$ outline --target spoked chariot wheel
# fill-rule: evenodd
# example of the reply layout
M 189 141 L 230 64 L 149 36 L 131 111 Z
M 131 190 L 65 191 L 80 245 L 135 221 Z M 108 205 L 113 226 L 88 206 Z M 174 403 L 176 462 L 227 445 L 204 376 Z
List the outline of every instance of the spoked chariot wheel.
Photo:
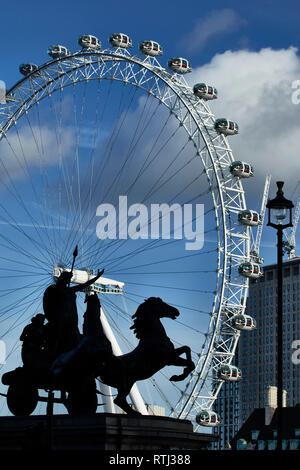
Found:
M 130 351 L 135 340 L 130 330 L 132 314 L 145 299 L 152 296 L 159 297 L 180 310 L 179 320 L 165 320 L 166 331 L 176 346 L 187 345 L 191 347 L 195 369 L 184 382 L 170 383 L 171 369 L 165 368 L 148 381 L 139 383 L 132 395 L 133 404 L 145 413 L 160 412 L 179 418 L 190 419 L 199 425 L 215 425 L 219 421 L 212 409 L 224 380 L 238 380 L 241 372 L 231 365 L 241 331 L 255 327 L 244 314 L 249 277 L 259 277 L 250 254 L 250 229 L 260 222 L 247 213 L 242 180 L 254 174 L 251 165 L 234 159 L 226 136 L 238 133 L 238 124 L 226 119 L 215 119 L 207 103 L 217 97 L 217 89 L 203 83 L 190 87 L 183 76 L 191 70 L 189 62 L 182 57 L 170 58 L 167 71 L 156 58 L 162 54 L 162 47 L 154 41 L 142 41 L 138 55 L 130 54 L 131 39 L 126 35 L 119 33 L 110 37 L 111 48 L 103 49 L 95 36 L 85 35 L 78 40 L 82 50 L 72 53 L 60 45 L 49 47 L 51 60 L 42 65 L 22 64 L 19 71 L 25 76 L 7 92 L 6 101 L 0 108 L 0 190 L 1 324 L 1 339 L 6 343 L 7 355 L 2 373 L 19 365 L 22 330 L 32 317 L 42 310 L 42 297 L 47 286 L 63 271 L 71 268 L 74 245 L 78 245 L 75 282 L 85 282 L 99 268 L 105 267 L 105 279 L 94 287 L 100 297 L 106 330 L 116 339 L 115 351 Z M 78 297 L 79 318 L 84 309 L 83 298 Z M 104 388 L 106 396 L 114 392 Z

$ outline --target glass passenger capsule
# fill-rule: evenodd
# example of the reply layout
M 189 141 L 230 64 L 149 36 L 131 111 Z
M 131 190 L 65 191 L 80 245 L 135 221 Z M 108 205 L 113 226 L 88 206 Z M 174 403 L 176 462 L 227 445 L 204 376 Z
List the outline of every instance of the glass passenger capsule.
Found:
M 169 59 L 168 64 L 168 66 L 173 72 L 181 74 L 184 74 L 192 71 L 192 69 L 188 60 L 184 58 L 176 57 L 177 58 L 173 58 Z
M 242 374 L 241 370 L 237 367 L 233 365 L 221 365 L 218 370 L 218 377 L 223 380 L 231 382 L 235 382 L 241 380 L 242 376 Z
M 64 57 L 70 54 L 70 52 L 65 46 L 59 45 L 53 45 L 48 48 L 48 55 L 54 59 Z
M 38 66 L 34 64 L 30 63 L 25 63 L 27 64 L 21 64 L 19 67 L 19 72 L 25 76 L 26 76 L 38 70 Z
M 240 265 L 238 269 L 239 274 L 245 277 L 256 279 L 262 276 L 263 276 L 263 270 L 262 268 L 259 264 L 250 262 L 245 262 L 241 264 Z
M 235 161 L 230 165 L 229 169 L 232 175 L 235 176 L 242 178 L 248 178 L 252 176 L 253 176 L 254 170 L 253 172 L 253 168 L 250 164 L 240 161 Z
M 216 412 L 209 410 L 203 410 L 196 416 L 196 420 L 197 424 L 204 426 L 212 426 L 212 427 L 216 426 L 220 424 L 220 420 L 219 417 Z
M 94 49 L 96 50 L 101 48 L 101 43 L 97 37 L 90 35 L 82 35 L 81 37 L 80 35 L 78 42 L 80 46 L 84 49 Z
M 110 36 L 109 40 L 110 44 L 114 47 L 123 48 L 128 48 L 132 47 L 132 42 L 131 38 L 127 35 L 122 33 L 114 33 Z
M 149 40 L 144 40 L 146 41 L 142 41 L 139 45 L 139 48 L 142 53 L 146 55 L 153 56 L 160 56 L 163 54 L 163 50 L 159 43 Z
M 12 92 L 8 93 L 7 93 L 5 98 L 6 102 L 6 103 L 11 102 L 12 102 L 16 101 L 16 97 L 14 93 Z
M 256 329 L 256 322 L 254 318 L 249 315 L 239 314 L 237 314 L 232 317 L 230 321 L 231 324 L 235 329 L 243 331 L 250 331 Z
M 200 98 L 207 100 L 211 100 L 216 99 L 218 94 L 217 89 L 211 86 L 209 86 L 204 83 L 198 83 L 194 85 L 193 90 L 194 94 Z
M 238 218 L 239 222 L 245 225 L 250 226 L 257 226 L 262 224 L 262 219 L 261 215 L 257 212 L 252 210 L 243 210 L 238 213 Z
M 238 134 L 239 130 L 239 127 L 237 123 L 233 121 L 228 120 L 224 118 L 218 118 L 220 119 L 216 119 L 214 126 L 217 132 L 221 133 L 225 135 L 233 135 Z

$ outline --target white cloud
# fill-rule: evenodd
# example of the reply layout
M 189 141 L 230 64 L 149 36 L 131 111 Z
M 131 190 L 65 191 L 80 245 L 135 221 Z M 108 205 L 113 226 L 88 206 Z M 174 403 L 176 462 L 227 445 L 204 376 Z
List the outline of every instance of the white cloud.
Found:
M 205 17 L 196 19 L 194 27 L 190 33 L 184 37 L 181 41 L 182 46 L 190 53 L 203 48 L 211 38 L 217 35 L 224 35 L 233 32 L 237 30 L 246 23 L 234 10 L 227 8 L 219 10 L 214 10 L 209 13 Z
M 229 138 L 230 144 L 234 152 L 235 158 L 253 163 L 255 170 L 255 177 L 245 184 L 248 191 L 256 187 L 259 182 L 261 189 L 263 180 L 267 173 L 271 173 L 274 179 L 281 179 L 289 183 L 291 192 L 299 178 L 300 162 L 299 148 L 300 138 L 300 106 L 292 103 L 292 82 L 300 77 L 300 62 L 296 49 L 292 47 L 288 49 L 276 50 L 268 48 L 255 52 L 245 50 L 233 52 L 229 51 L 217 55 L 207 64 L 201 67 L 195 68 L 189 79 L 190 85 L 200 81 L 216 86 L 219 92 L 219 98 L 211 104 L 211 108 L 216 117 L 225 117 L 237 121 L 240 127 L 240 134 Z
M 15 131 L 14 127 L 0 143 L 0 149 L 1 175 L 0 180 L 7 180 L 7 176 L 11 180 L 19 179 L 28 176 L 27 173 L 36 167 L 50 167 L 57 164 L 61 160 L 71 155 L 74 144 L 74 132 L 70 129 L 64 129 L 63 136 L 59 138 L 54 130 L 47 126 L 38 126 L 32 125 L 31 127 L 26 125 Z

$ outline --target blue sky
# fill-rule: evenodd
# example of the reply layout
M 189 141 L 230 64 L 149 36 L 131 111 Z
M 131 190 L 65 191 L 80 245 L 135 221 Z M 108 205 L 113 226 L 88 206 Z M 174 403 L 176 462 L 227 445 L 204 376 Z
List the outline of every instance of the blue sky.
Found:
M 115 2 L 91 1 L 81 2 L 76 0 L 61 2 L 54 0 L 43 9 L 38 1 L 18 2 L 16 16 L 16 4 L 7 3 L 1 6 L 1 59 L 0 78 L 6 82 L 8 88 L 20 78 L 18 67 L 21 62 L 31 62 L 40 64 L 47 60 L 47 49 L 50 44 L 58 43 L 63 44 L 72 50 L 78 50 L 77 41 L 79 35 L 87 33 L 98 35 L 103 45 L 108 44 L 108 36 L 115 31 L 121 31 L 131 35 L 136 49 L 140 40 L 147 38 L 159 41 L 165 50 L 161 62 L 166 64 L 168 57 L 175 55 L 184 56 L 191 60 L 193 68 L 201 71 L 213 64 L 213 60 L 225 58 L 224 53 L 231 51 L 236 55 L 242 51 L 248 51 L 240 61 L 232 64 L 241 67 L 256 53 L 258 57 L 262 49 L 269 48 L 274 54 L 271 64 L 284 60 L 290 47 L 299 48 L 300 34 L 298 20 L 300 7 L 297 1 L 253 1 L 250 8 L 248 3 L 233 1 L 222 2 L 217 0 L 212 4 L 193 1 L 152 1 L 148 4 L 139 1 Z M 218 107 L 227 96 L 222 95 L 222 65 L 209 74 L 221 88 Z M 290 73 L 282 79 L 293 81 L 299 78 L 298 69 L 295 65 L 299 52 L 295 52 L 292 59 L 294 64 L 289 63 Z M 269 110 L 276 120 L 277 109 L 282 107 L 280 95 L 274 99 L 274 108 Z M 239 151 L 245 130 L 244 121 L 240 122 L 241 134 L 238 145 L 232 143 Z M 300 109 L 285 110 L 294 121 Z M 283 133 L 291 122 L 281 114 Z M 287 139 L 287 144 L 292 143 L 294 150 L 298 135 Z M 230 114 L 232 119 L 236 106 L 232 106 L 232 112 L 226 102 L 226 112 Z M 264 116 L 264 112 L 256 102 L 255 112 Z M 260 177 L 260 188 L 262 188 L 264 172 L 262 171 L 256 175 Z M 226 75 L 225 80 L 234 82 L 234 68 L 231 77 Z M 291 189 L 295 188 L 297 180 L 292 178 Z M 276 167 L 282 166 L 282 162 L 275 159 Z M 287 157 L 289 149 L 282 144 Z M 276 74 L 276 68 L 270 67 L 271 73 Z M 256 83 L 250 93 L 255 93 Z M 242 98 L 247 102 L 249 95 Z M 253 68 L 258 67 L 254 60 Z M 272 142 L 267 150 L 272 149 Z M 278 51 L 284 51 L 281 55 Z
M 84 33 L 96 34 L 105 42 L 112 31 L 122 31 L 132 36 L 134 44 L 145 38 L 155 39 L 163 45 L 166 57 L 186 53 L 185 41 L 192 33 L 198 30 L 198 37 L 193 38 L 198 47 L 187 54 L 194 64 L 198 66 L 210 61 L 213 56 L 226 50 L 238 50 L 246 47 L 256 51 L 264 47 L 271 47 L 275 49 L 298 46 L 300 39 L 298 23 L 299 4 L 295 1 L 251 1 L 251 7 L 246 3 L 235 1 L 222 2 L 217 0 L 211 4 L 188 0 L 184 2 L 178 1 L 152 1 L 148 4 L 140 1 L 119 1 L 109 2 L 88 0 L 83 3 L 77 0 L 62 2 L 55 0 L 42 9 L 40 2 L 30 0 L 26 2 L 6 3 L 1 5 L 1 74 L 9 84 L 18 78 L 17 65 L 24 61 L 40 62 L 44 60 L 48 45 L 56 42 L 65 44 L 72 49 L 76 48 L 77 37 Z M 198 38 L 202 35 L 202 41 Z
M 42 7 L 40 2 L 31 1 L 1 5 L 1 53 L 0 80 L 5 80 L 8 89 L 21 78 L 18 69 L 20 63 L 27 62 L 41 64 L 48 60 L 47 49 L 50 44 L 63 44 L 73 51 L 78 50 L 77 39 L 82 34 L 93 34 L 99 37 L 104 47 L 108 46 L 108 38 L 112 32 L 124 32 L 132 38 L 134 46 L 132 53 L 138 53 L 138 43 L 144 39 L 156 40 L 163 46 L 164 54 L 160 61 L 165 66 L 169 57 L 178 55 L 190 59 L 194 71 L 186 78 L 191 85 L 200 80 L 218 87 L 219 99 L 210 106 L 217 117 L 225 116 L 238 122 L 241 130 L 240 134 L 229 139 L 236 158 L 254 163 L 256 177 L 244 183 L 249 207 L 258 210 L 260 205 L 260 198 L 266 173 L 272 173 L 271 196 L 275 195 L 275 181 L 279 178 L 285 180 L 287 189 L 286 196 L 290 198 L 299 178 L 299 167 L 298 146 L 300 139 L 299 117 L 300 107 L 292 103 L 292 82 L 300 78 L 300 62 L 298 49 L 300 42 L 299 18 L 300 8 L 297 2 L 256 1 L 245 3 L 234 1 L 206 3 L 196 1 L 148 2 L 128 1 L 100 2 L 59 1 L 55 0 Z M 269 262 L 274 262 L 275 252 L 275 232 L 267 228 L 264 232 L 261 254 Z M 176 283 L 176 278 L 170 276 L 169 280 Z

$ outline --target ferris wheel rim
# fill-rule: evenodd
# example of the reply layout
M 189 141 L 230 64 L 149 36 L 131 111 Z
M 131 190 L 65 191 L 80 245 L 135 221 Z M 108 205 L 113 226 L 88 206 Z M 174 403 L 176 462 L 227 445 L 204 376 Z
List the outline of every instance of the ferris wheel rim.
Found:
M 219 301 L 215 298 L 211 319 L 210 326 L 212 325 L 212 333 L 207 335 L 204 346 L 208 343 L 208 348 L 205 354 L 205 362 L 199 375 L 203 376 L 209 361 L 211 361 L 216 337 L 221 320 L 221 311 L 223 307 L 223 302 L 225 285 L 231 284 L 227 277 L 228 267 L 228 259 L 230 264 L 232 258 L 231 245 L 228 248 L 229 230 L 227 227 L 227 206 L 224 202 L 223 196 L 229 188 L 223 188 L 226 180 L 223 174 L 220 179 L 219 175 L 223 170 L 218 172 L 217 166 L 221 164 L 215 159 L 214 150 L 212 147 L 212 134 L 206 129 L 206 135 L 200 127 L 198 122 L 199 116 L 197 112 L 188 107 L 184 95 L 179 92 L 183 90 L 187 93 L 188 88 L 182 79 L 170 74 L 163 68 L 153 64 L 154 58 L 141 60 L 138 56 L 131 56 L 127 50 L 126 53 L 105 50 L 103 51 L 95 51 L 77 52 L 68 56 L 49 61 L 41 66 L 34 72 L 23 78 L 12 87 L 8 92 L 8 94 L 14 93 L 20 87 L 27 82 L 32 80 L 37 73 L 41 74 L 56 64 L 62 64 L 83 57 L 101 57 L 104 62 L 112 61 L 125 62 L 130 62 L 146 70 L 163 82 L 170 88 L 192 117 L 204 141 L 213 165 L 213 173 L 218 183 L 217 196 L 214 200 L 215 212 L 218 213 L 216 208 L 217 204 L 216 199 L 220 198 L 219 207 L 221 205 L 223 232 L 218 233 L 218 237 L 223 238 L 224 246 L 218 246 L 218 255 L 219 263 L 217 275 L 221 277 L 222 281 L 221 287 L 222 291 Z M 190 398 L 180 412 L 178 416 L 183 416 L 191 401 L 194 397 L 192 396 L 197 388 L 198 381 L 194 386 Z M 12 124 L 21 107 L 26 108 L 24 101 L 11 117 Z M 0 139 L 10 127 L 7 120 L 8 127 L 4 126 L 0 127 Z M 220 136 L 230 155 L 231 151 L 227 139 L 223 136 Z M 84 68 L 90 63 L 84 63 L 72 69 L 72 71 Z M 45 81 L 45 90 L 54 82 L 52 80 Z M 137 86 L 145 91 L 148 91 L 140 85 L 133 83 L 129 80 L 125 82 Z M 233 351 L 235 350 L 239 335 L 238 331 L 233 346 Z M 210 398 L 208 409 L 212 406 L 213 402 L 216 396 Z M 241 204 L 245 206 L 244 198 L 244 193 L 240 192 L 242 200 Z M 207 104 L 202 105 L 208 109 L 208 113 L 213 116 Z M 58 80 L 64 75 L 57 73 L 56 80 Z M 40 101 L 36 101 L 31 104 L 28 108 L 35 105 Z M 160 100 L 159 96 L 152 93 L 153 97 Z M 23 115 L 21 111 L 15 122 Z M 213 310 L 218 303 L 217 313 Z M 243 291 L 247 291 L 247 284 L 245 284 Z M 244 259 L 249 257 L 247 250 Z M 221 264 L 222 251 L 223 250 L 223 261 Z

